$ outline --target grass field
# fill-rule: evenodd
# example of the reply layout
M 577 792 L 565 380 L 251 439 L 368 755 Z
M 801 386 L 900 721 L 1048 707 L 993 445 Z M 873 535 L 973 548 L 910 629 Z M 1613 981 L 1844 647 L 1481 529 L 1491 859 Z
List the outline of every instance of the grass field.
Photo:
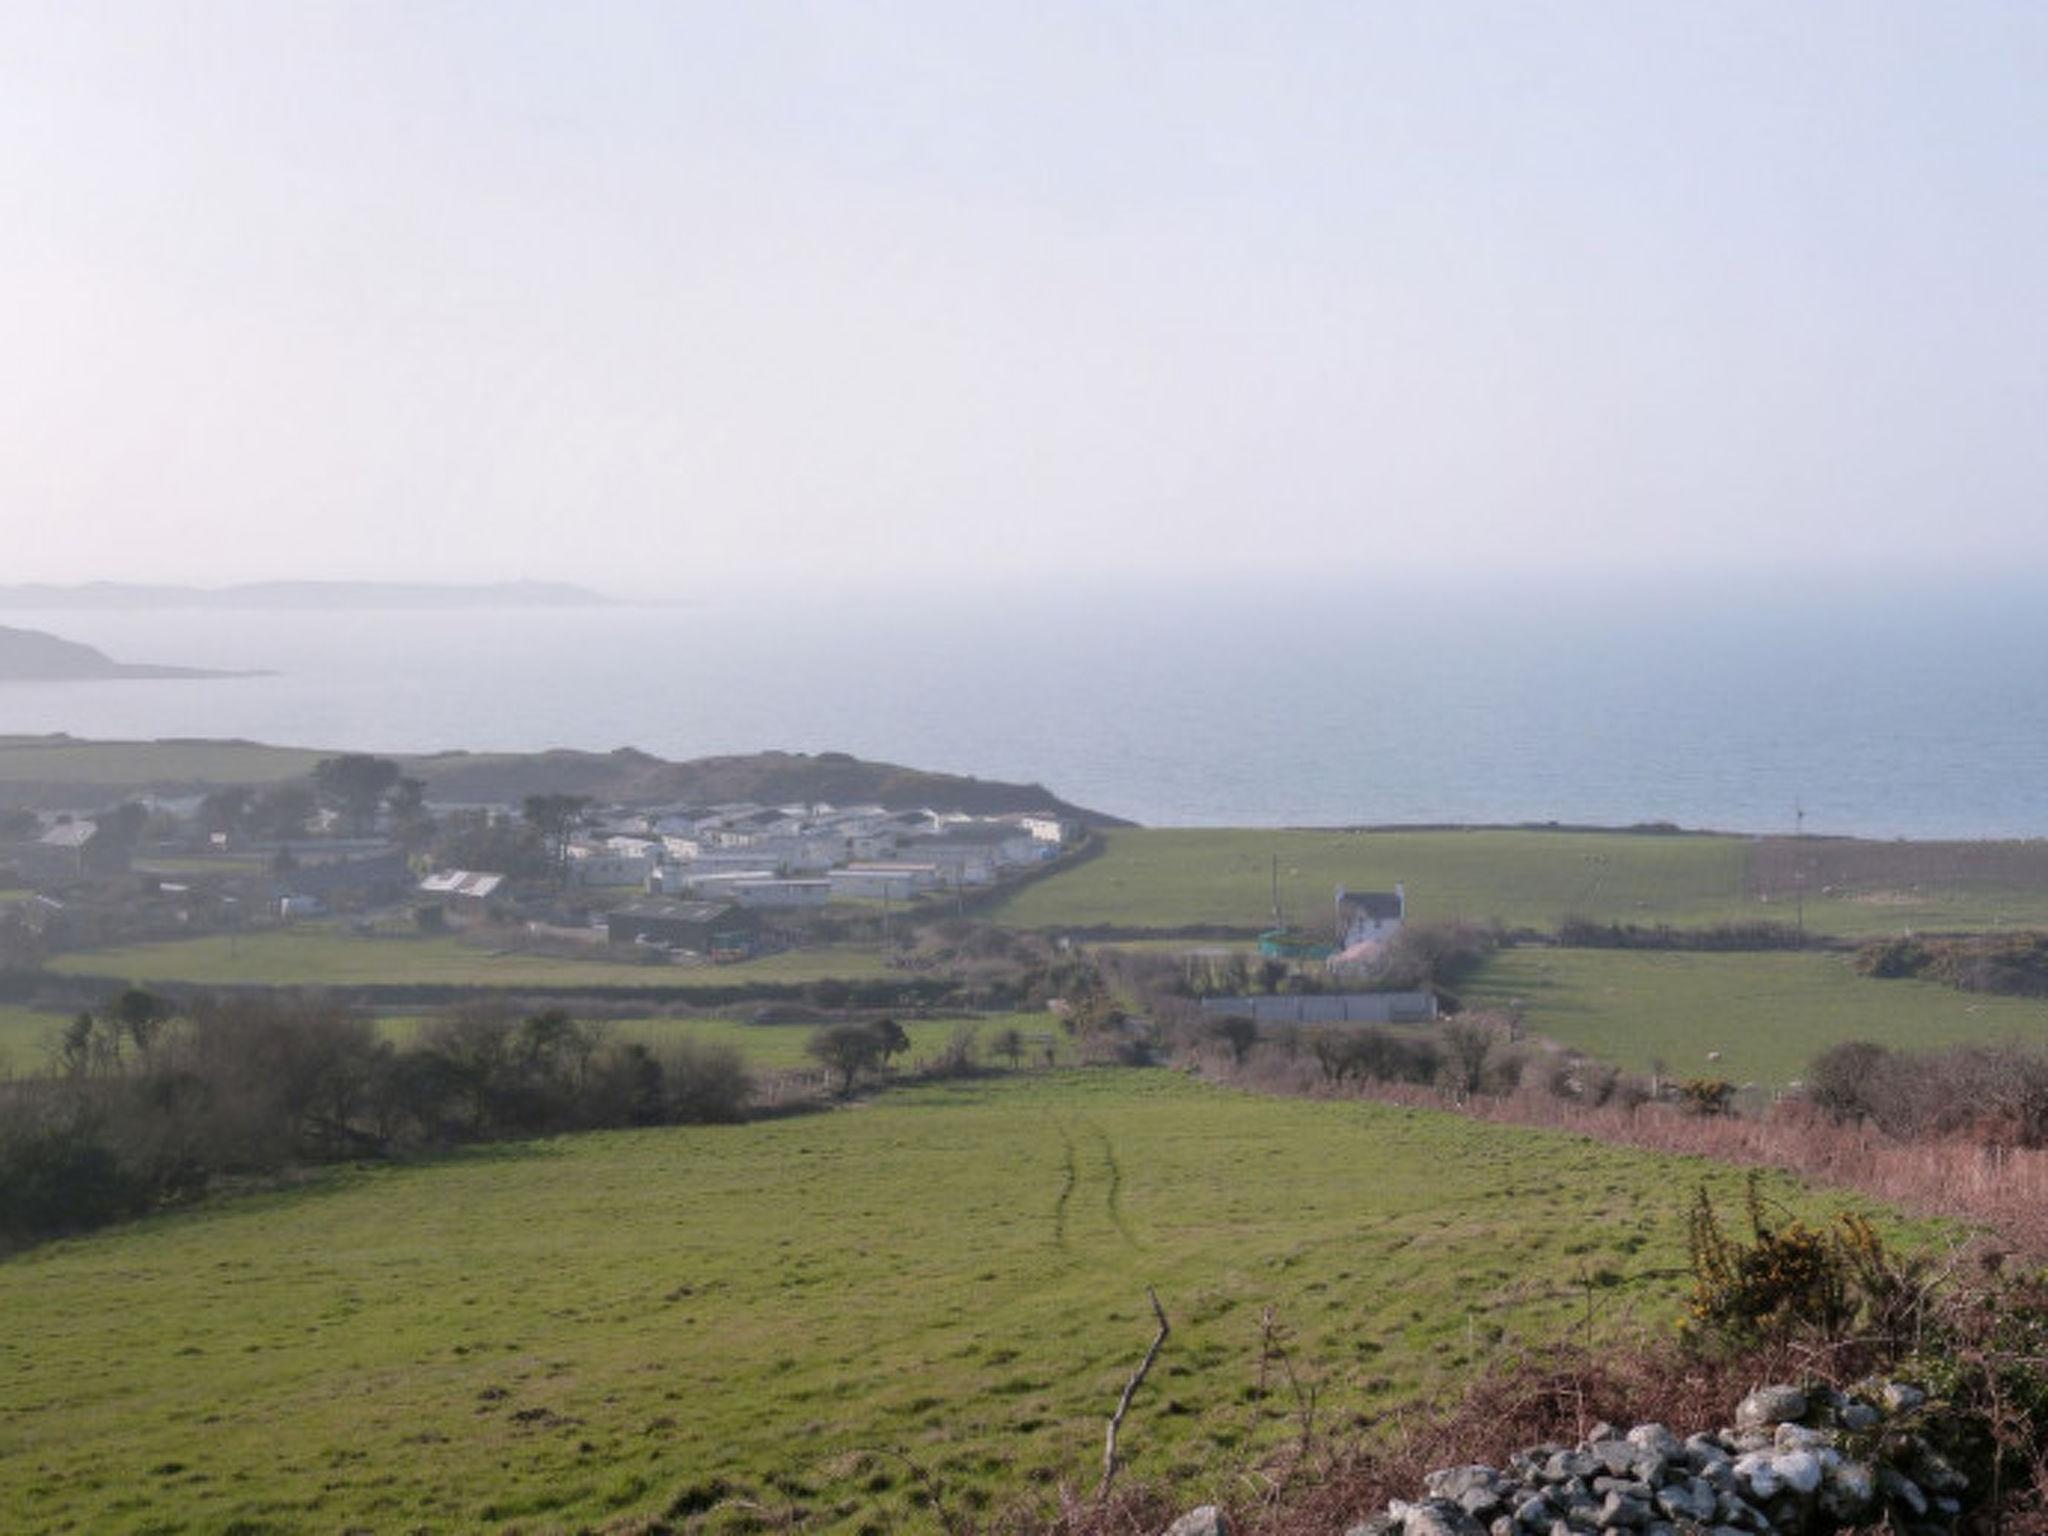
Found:
M 259 784 L 276 782 L 306 774 L 324 754 L 314 751 L 226 741 L 80 742 L 59 737 L 0 736 L 0 782 L 60 783 L 126 786 L 161 783 Z
M 1412 920 L 1489 920 L 1550 930 L 1566 915 L 1644 924 L 1697 925 L 1729 920 L 1795 920 L 1800 906 L 1784 892 L 1805 857 L 1814 865 L 1803 920 L 1813 932 L 1857 936 L 1932 929 L 2048 924 L 2048 880 L 2035 880 L 2035 860 L 1917 857 L 1915 845 L 1859 845 L 1852 881 L 1822 892 L 1843 855 L 1800 854 L 1792 840 L 1506 830 L 1364 832 L 1164 829 L 1122 829 L 1103 833 L 1105 853 L 1023 889 L 988 913 L 991 920 L 1023 927 L 1265 927 L 1271 919 L 1273 861 L 1277 856 L 1282 907 L 1291 920 L 1326 921 L 1337 885 L 1379 890 L 1406 883 Z M 1771 899 L 1760 898 L 1753 874 L 1760 848 L 1769 853 Z M 1911 882 L 1903 885 L 1886 873 L 1888 852 Z M 1983 845 L 1995 851 L 2029 845 Z
M 1390 889 L 1398 880 L 1408 886 L 1410 918 L 1424 921 L 1457 918 L 1548 926 L 1567 911 L 1639 921 L 1706 921 L 1741 909 L 1747 840 L 1534 832 L 1339 832 L 1167 829 L 1131 829 L 1102 833 L 1108 851 L 1068 872 L 1033 883 L 990 914 L 993 920 L 1029 927 L 1106 925 L 1262 927 L 1271 919 L 1272 860 L 1278 856 L 1282 906 L 1291 919 L 1327 920 L 1338 883 L 1357 889 Z
M 32 1252 L 0 1266 L 9 1323 L 0 1344 L 0 1527 L 13 1531 L 564 1530 L 716 1500 L 716 1477 L 776 1510 L 803 1505 L 823 1530 L 884 1529 L 906 1520 L 914 1479 L 886 1452 L 912 1456 L 964 1511 L 1045 1496 L 1056 1480 L 1090 1481 L 1108 1406 L 1152 1334 L 1143 1289 L 1156 1284 L 1176 1330 L 1124 1433 L 1135 1474 L 1179 1477 L 1190 1499 L 1290 1430 L 1280 1404 L 1253 1401 L 1261 1308 L 1274 1306 L 1320 1391 L 1326 1433 L 1496 1356 L 1509 1340 L 1554 1336 L 1600 1296 L 1603 1316 L 1669 1310 L 1685 1199 L 1702 1176 L 1732 1200 L 1740 1177 L 1699 1165 L 1394 1108 L 1239 1096 L 1165 1073 L 1098 1072 L 906 1091 L 842 1112 L 742 1127 L 591 1135 L 412 1168 L 344 1172 L 296 1193 L 258 1196 Z
M 658 987 L 725 986 L 757 982 L 802 982 L 828 978 L 862 979 L 887 975 L 877 950 L 847 947 L 794 951 L 743 963 L 698 967 L 642 964 L 605 958 L 562 958 L 486 950 L 447 936 L 361 936 L 327 924 L 308 924 L 295 928 L 73 952 L 57 958 L 48 968 L 59 973 L 114 976 L 142 984 L 178 981 L 207 985 L 242 983 L 309 987 L 383 983 L 513 988 L 599 986 Z
M 1775 1085 L 1802 1077 L 1815 1054 L 1846 1039 L 1865 1039 L 1904 1050 L 2014 1040 L 2048 1046 L 2048 1002 L 1970 994 L 1923 981 L 1875 981 L 1854 974 L 1849 957 L 1838 953 L 1688 954 L 1523 948 L 1504 951 L 1461 993 L 1468 1003 L 1500 1008 L 1519 998 L 1532 1031 L 1639 1071 L 1660 1060 L 1675 1077 L 1718 1076 Z M 1705 1059 L 1715 1049 L 1723 1054 L 1719 1063 Z
M 0 1074 L 40 1071 L 47 1063 L 47 1044 L 64 1023 L 67 1016 L 16 1007 L 0 1006 Z

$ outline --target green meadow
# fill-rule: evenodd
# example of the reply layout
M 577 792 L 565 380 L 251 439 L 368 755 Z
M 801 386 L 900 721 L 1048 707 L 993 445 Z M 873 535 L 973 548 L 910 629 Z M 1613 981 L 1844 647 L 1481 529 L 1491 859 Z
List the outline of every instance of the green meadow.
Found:
M 989 914 L 990 920 L 1026 927 L 1117 925 L 1160 927 L 1215 925 L 1256 928 L 1270 923 L 1275 858 L 1283 911 L 1290 920 L 1328 920 L 1336 887 L 1384 890 L 1405 882 L 1413 921 L 1499 919 L 1510 924 L 1550 926 L 1568 911 L 1637 921 L 1706 922 L 1740 911 L 1747 839 L 1527 831 L 1344 832 L 1235 829 L 1121 829 L 1100 833 L 1106 852 L 1026 887 Z
M 0 782 L 64 783 L 81 785 L 192 784 L 266 784 L 306 775 L 325 753 L 226 740 L 208 741 L 86 742 L 60 737 L 0 736 Z
M 140 984 L 186 982 L 200 985 L 251 984 L 312 987 L 381 984 L 452 985 L 479 987 L 718 987 L 750 983 L 797 983 L 829 978 L 862 979 L 887 975 L 877 949 L 837 947 L 787 952 L 741 963 L 690 967 L 615 959 L 598 946 L 591 957 L 542 955 L 484 948 L 447 935 L 359 935 L 337 925 L 320 923 L 281 929 L 77 951 L 58 956 L 48 967 L 57 973 L 112 976 Z
M 800 1507 L 818 1530 L 880 1529 L 912 1519 L 922 1471 L 961 1513 L 1048 1501 L 1058 1483 L 1092 1484 L 1106 1412 L 1153 1332 L 1144 1289 L 1156 1285 L 1175 1331 L 1124 1432 L 1134 1475 L 1178 1478 L 1189 1502 L 1292 1433 L 1286 1403 L 1256 1394 L 1261 1314 L 1270 1306 L 1319 1399 L 1325 1432 L 1342 1435 L 1526 1340 L 1673 1311 L 1684 1201 L 1702 1178 L 1732 1202 L 1740 1175 L 1699 1164 L 1392 1107 L 1241 1096 L 1164 1072 L 1098 1071 L 904 1090 L 842 1111 L 735 1127 L 597 1134 L 500 1148 L 420 1166 L 340 1170 L 294 1191 L 255 1195 L 33 1250 L 0 1264 L 0 1528 L 19 1532 L 556 1531 L 700 1509 L 732 1495 L 776 1517 Z M 1779 1183 L 1773 1192 L 1808 1214 L 1834 1204 Z
M 1659 1062 L 1674 1077 L 1715 1076 L 1775 1086 L 1802 1077 L 1815 1055 L 1847 1039 L 1867 1040 L 1902 1050 L 1934 1049 L 1956 1044 L 2016 1041 L 2048 1046 L 2048 1001 L 1973 994 L 1918 980 L 1876 980 L 1856 975 L 1848 953 L 1705 954 L 1527 948 L 1503 950 L 1460 994 L 1468 1004 L 1502 1009 L 1519 1002 L 1530 1030 L 1606 1060 L 1641 1071 Z
M 1854 937 L 1920 930 L 2048 926 L 2048 884 L 2031 857 L 1988 862 L 1985 869 L 1944 856 L 1957 845 L 1848 845 L 1864 854 L 1852 883 L 1826 884 L 1834 844 L 1762 843 L 1750 837 L 1497 829 L 1363 832 L 1235 829 L 1119 829 L 1097 833 L 1106 851 L 1017 891 L 985 914 L 991 921 L 1030 928 L 1227 926 L 1250 931 L 1270 923 L 1275 859 L 1283 914 L 1291 921 L 1326 921 L 1336 886 L 1380 890 L 1405 883 L 1411 919 L 1489 921 L 1548 930 L 1573 914 L 1608 922 L 1687 925 L 1746 920 L 1798 921 L 1817 933 Z M 1793 893 L 1803 858 L 1816 870 L 1802 901 Z M 1760 848 L 1772 853 L 1767 878 L 1756 869 Z M 1984 845 L 2026 851 L 2039 845 Z

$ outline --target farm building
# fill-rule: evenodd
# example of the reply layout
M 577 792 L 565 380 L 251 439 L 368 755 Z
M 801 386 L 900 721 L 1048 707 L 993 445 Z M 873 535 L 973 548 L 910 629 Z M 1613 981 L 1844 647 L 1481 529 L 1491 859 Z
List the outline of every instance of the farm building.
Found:
M 440 896 L 451 902 L 487 903 L 504 885 L 507 878 L 503 873 L 451 869 L 433 872 L 421 880 L 417 888 L 421 894 Z
M 1248 1017 L 1260 1023 L 1423 1023 L 1437 1018 L 1436 994 L 1426 991 L 1212 997 L 1202 1000 L 1202 1009 L 1210 1015 Z
M 649 902 L 637 902 L 615 910 L 606 916 L 608 939 L 615 944 L 643 943 L 684 949 L 710 956 L 751 954 L 759 943 L 760 920 L 754 913 L 727 902 Z
M 822 907 L 832 898 L 832 886 L 828 879 L 771 879 L 734 879 L 724 888 L 731 899 L 741 907 L 752 909 L 784 909 Z

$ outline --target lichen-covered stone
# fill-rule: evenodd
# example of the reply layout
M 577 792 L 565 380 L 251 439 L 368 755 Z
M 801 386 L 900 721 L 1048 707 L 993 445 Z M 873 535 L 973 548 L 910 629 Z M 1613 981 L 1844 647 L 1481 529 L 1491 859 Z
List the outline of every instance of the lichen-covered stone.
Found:
M 1736 1426 L 1743 1429 L 1772 1426 L 1801 1419 L 1808 1411 L 1808 1398 L 1800 1388 L 1785 1384 L 1773 1384 L 1758 1388 L 1743 1399 L 1736 1409 Z
M 1217 1507 L 1205 1505 L 1197 1507 L 1182 1515 L 1166 1528 L 1162 1536 L 1230 1536 L 1232 1528 L 1226 1515 Z

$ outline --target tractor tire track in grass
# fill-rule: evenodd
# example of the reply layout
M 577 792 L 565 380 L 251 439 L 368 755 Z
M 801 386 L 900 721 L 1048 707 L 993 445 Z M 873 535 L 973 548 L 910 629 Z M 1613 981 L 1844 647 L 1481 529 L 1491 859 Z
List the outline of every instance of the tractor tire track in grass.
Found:
M 1122 1173 L 1113 1142 L 1105 1130 L 1093 1120 L 1083 1120 L 1084 1124 L 1100 1143 L 1108 1175 L 1106 1194 L 1106 1209 L 1110 1220 L 1127 1245 L 1133 1248 L 1142 1247 L 1123 1214 L 1121 1203 Z
M 1057 1247 L 1067 1247 L 1066 1219 L 1068 1205 L 1078 1182 L 1078 1167 L 1074 1142 L 1063 1125 L 1049 1116 L 1050 1121 L 1063 1146 L 1063 1181 L 1054 1206 L 1054 1240 Z

